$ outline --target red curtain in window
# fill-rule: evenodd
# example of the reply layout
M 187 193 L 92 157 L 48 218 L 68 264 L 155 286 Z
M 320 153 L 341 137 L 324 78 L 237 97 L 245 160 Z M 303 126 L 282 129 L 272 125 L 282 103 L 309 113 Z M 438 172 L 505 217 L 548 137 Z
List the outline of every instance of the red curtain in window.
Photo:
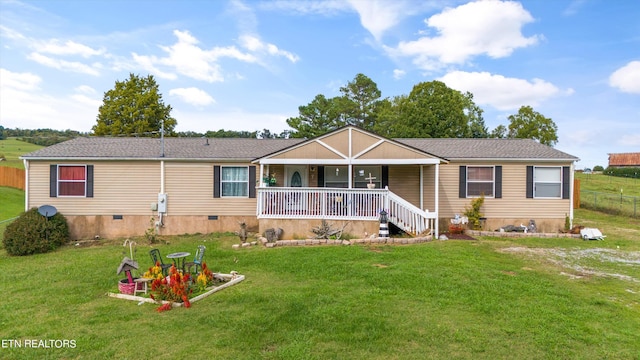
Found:
M 86 171 L 84 166 L 59 166 L 59 181 L 65 181 L 74 180 L 81 181 L 85 180 Z

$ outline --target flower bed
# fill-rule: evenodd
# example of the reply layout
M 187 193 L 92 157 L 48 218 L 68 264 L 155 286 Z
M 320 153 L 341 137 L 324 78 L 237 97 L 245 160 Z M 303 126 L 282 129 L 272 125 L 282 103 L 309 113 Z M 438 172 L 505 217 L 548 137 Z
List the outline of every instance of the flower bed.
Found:
M 188 299 L 190 304 L 192 304 L 209 296 L 219 291 L 239 283 L 245 279 L 245 276 L 234 272 L 230 274 L 222 274 L 218 273 L 214 274 L 223 278 L 227 281 L 219 286 L 213 286 L 205 289 L 205 292 Z M 157 301 L 149 297 L 130 295 L 128 294 L 114 293 L 109 292 L 108 296 L 121 299 L 136 301 L 139 303 L 149 303 L 166 305 L 172 307 L 180 307 L 184 306 L 184 302 L 175 302 L 163 300 L 159 300 Z

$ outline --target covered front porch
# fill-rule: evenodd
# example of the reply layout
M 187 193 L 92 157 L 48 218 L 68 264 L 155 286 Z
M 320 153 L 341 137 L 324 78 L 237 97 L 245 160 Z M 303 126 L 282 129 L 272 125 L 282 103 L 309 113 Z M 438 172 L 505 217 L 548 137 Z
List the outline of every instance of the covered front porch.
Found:
M 433 212 L 422 210 L 387 189 L 357 189 L 297 187 L 259 187 L 257 191 L 257 219 L 313 219 L 363 221 L 379 221 L 383 209 L 388 221 L 394 224 L 402 230 L 412 235 L 437 233 L 437 212 Z
M 311 139 L 253 161 L 259 165 L 259 185 L 257 189 L 257 217 L 259 222 L 271 225 L 278 219 L 291 225 L 291 221 L 304 221 L 307 225 L 313 220 L 326 220 L 358 222 L 366 222 L 369 229 L 379 221 L 381 211 L 385 210 L 388 221 L 407 233 L 414 235 L 438 235 L 439 181 L 439 165 L 448 161 L 425 152 L 352 126 L 347 126 L 317 138 Z

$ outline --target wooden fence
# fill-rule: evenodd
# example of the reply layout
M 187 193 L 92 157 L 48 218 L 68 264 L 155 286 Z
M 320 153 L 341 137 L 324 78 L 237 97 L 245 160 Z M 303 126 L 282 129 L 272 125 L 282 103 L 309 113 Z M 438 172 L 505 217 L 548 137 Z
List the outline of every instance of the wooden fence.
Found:
M 25 170 L 11 167 L 0 166 L 0 186 L 4 186 L 16 188 L 25 191 Z

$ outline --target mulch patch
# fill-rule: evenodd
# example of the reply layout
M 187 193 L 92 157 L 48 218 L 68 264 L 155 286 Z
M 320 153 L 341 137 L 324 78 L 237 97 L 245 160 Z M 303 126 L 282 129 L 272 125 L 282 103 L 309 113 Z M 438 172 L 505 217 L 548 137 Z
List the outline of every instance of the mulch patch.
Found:
M 476 239 L 466 234 L 462 233 L 443 233 L 448 239 L 465 240 L 476 240 Z

